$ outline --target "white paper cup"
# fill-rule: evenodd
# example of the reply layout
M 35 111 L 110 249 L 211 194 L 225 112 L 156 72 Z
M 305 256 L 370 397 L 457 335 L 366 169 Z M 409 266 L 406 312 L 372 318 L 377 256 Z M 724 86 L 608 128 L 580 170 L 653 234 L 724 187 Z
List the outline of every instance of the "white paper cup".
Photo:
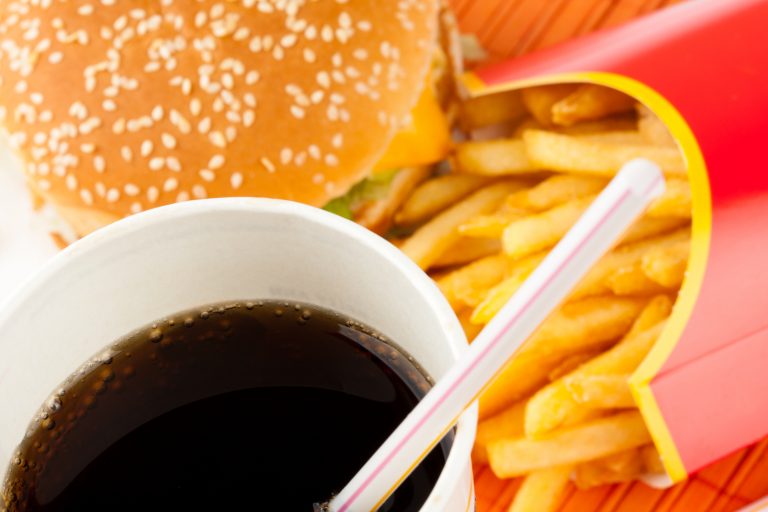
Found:
M 79 366 L 124 335 L 156 319 L 184 310 L 215 302 L 251 299 L 281 299 L 301 301 L 326 307 L 370 325 L 404 347 L 435 379 L 443 375 L 467 346 L 464 334 L 450 307 L 430 279 L 392 245 L 367 230 L 327 212 L 291 202 L 264 199 L 232 198 L 190 202 L 151 210 L 116 223 L 81 240 L 61 253 L 0 309 L 0 483 L 4 480 L 5 470 L 30 421 L 50 395 Z M 474 508 L 470 455 L 478 412 L 474 406 L 461 417 L 445 468 L 422 511 L 465 512 Z

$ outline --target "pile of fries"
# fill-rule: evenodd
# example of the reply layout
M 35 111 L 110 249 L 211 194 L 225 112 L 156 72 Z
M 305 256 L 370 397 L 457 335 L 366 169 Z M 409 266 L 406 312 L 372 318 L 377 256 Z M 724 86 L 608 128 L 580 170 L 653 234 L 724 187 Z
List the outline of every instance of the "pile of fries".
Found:
M 410 236 L 397 242 L 403 251 L 432 275 L 461 320 L 470 340 L 491 320 L 547 253 L 563 236 L 622 165 L 634 157 L 645 157 L 661 165 L 667 179 L 667 190 L 614 248 L 596 265 L 567 300 L 528 341 L 480 400 L 480 421 L 473 457 L 476 464 L 488 464 L 499 478 L 525 477 L 510 511 L 550 511 L 558 506 L 558 496 L 570 479 L 582 488 L 634 479 L 642 474 L 663 472 L 661 462 L 628 387 L 628 379 L 653 346 L 670 313 L 686 272 L 690 243 L 691 195 L 685 160 L 663 123 L 650 111 L 622 93 L 596 85 L 570 84 L 536 87 L 471 99 L 462 106 L 461 122 L 468 139 L 457 143 L 451 158 L 451 170 L 423 182 L 400 208 L 395 219 L 401 229 L 412 229 Z

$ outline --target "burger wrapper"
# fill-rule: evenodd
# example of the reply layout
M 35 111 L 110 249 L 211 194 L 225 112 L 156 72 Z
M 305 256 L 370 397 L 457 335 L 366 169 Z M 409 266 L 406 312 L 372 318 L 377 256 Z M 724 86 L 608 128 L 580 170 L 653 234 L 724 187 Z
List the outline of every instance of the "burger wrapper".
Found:
M 693 195 L 692 244 L 688 272 L 673 313 L 658 343 L 631 379 L 633 393 L 663 460 L 668 475 L 674 483 L 708 464 L 768 434 L 768 270 L 768 170 L 762 141 L 768 134 L 768 2 L 761 0 L 712 0 L 679 4 L 613 30 L 596 33 L 570 43 L 467 74 L 463 80 L 470 94 L 474 96 L 535 85 L 568 82 L 585 82 L 605 85 L 627 93 L 654 111 L 667 125 L 686 156 Z

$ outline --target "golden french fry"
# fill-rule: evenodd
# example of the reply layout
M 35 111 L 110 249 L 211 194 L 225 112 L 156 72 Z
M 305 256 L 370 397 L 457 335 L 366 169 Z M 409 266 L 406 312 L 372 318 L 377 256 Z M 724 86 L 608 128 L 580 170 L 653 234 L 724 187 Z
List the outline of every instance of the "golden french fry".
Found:
M 629 374 L 622 375 L 577 375 L 564 377 L 564 382 L 571 395 L 577 403 L 582 404 L 594 409 L 615 409 L 636 407 L 628 384 Z
M 638 129 L 640 132 L 649 143 L 665 146 L 675 147 L 676 143 L 674 139 L 664 123 L 649 109 L 643 105 L 638 104 L 636 108 L 638 116 Z
M 647 143 L 641 134 L 636 130 L 625 130 L 621 131 L 613 131 L 601 133 L 589 134 L 580 135 L 576 136 L 579 140 L 596 143 L 607 143 L 633 145 L 646 145 Z
M 595 351 L 593 350 L 574 354 L 567 357 L 556 366 L 548 375 L 548 379 L 550 382 L 558 379 L 570 373 L 578 368 L 578 367 L 592 359 L 601 353 L 603 351 Z
M 632 115 L 617 115 L 595 120 L 580 122 L 568 127 L 557 126 L 550 130 L 567 135 L 589 135 L 620 131 L 637 131 L 638 128 L 636 118 Z M 544 129 L 539 126 L 530 126 L 531 129 Z
M 648 444 L 651 440 L 641 415 L 635 411 L 629 411 L 611 416 L 597 419 L 588 423 L 554 432 L 545 438 L 536 440 L 524 438 L 507 439 L 494 442 L 488 445 L 488 455 L 490 467 L 498 478 L 510 478 L 533 471 L 549 467 L 570 464 L 576 464 L 606 456 Z
M 684 226 L 688 226 L 690 223 L 687 219 L 670 217 L 668 218 L 660 218 L 644 217 L 634 223 L 620 241 L 620 245 L 623 245 L 642 240 L 658 235 L 670 232 Z
M 502 235 L 505 228 L 512 222 L 523 218 L 529 214 L 523 212 L 505 211 L 487 215 L 482 215 L 469 220 L 468 222 L 459 226 L 458 229 L 463 236 L 472 237 L 494 238 L 499 239 Z
M 573 225 L 594 200 L 594 196 L 587 196 L 569 202 L 544 212 L 527 217 L 511 223 L 503 232 L 502 243 L 504 252 L 509 256 L 517 259 L 554 246 Z
M 400 225 L 412 225 L 423 221 L 446 208 L 489 183 L 489 179 L 481 176 L 450 174 L 436 177 L 425 182 L 415 189 L 396 215 L 395 220 Z
M 429 167 L 405 167 L 398 172 L 392 180 L 384 197 L 367 203 L 365 207 L 356 214 L 355 221 L 361 225 L 377 233 L 384 233 L 392 226 L 396 212 L 411 194 L 414 189 L 430 175 L 432 171 Z
M 481 258 L 501 252 L 501 244 L 500 240 L 496 239 L 473 237 L 467 237 L 459 235 L 459 238 L 442 253 L 433 263 L 433 267 L 452 267 L 458 265 L 464 265 Z
M 537 211 L 545 211 L 561 205 L 570 201 L 599 193 L 609 183 L 606 179 L 598 177 L 579 175 L 566 175 L 554 175 L 531 188 L 512 195 L 506 200 L 505 206 L 519 209 Z
M 529 117 L 522 120 L 512 133 L 512 138 L 521 138 L 524 131 L 530 129 L 545 129 L 545 126 L 540 123 L 533 117 Z
M 533 471 L 526 476 L 516 494 L 507 512 L 553 512 L 557 509 L 562 495 L 568 483 L 572 470 L 571 466 L 560 466 Z
M 474 462 L 484 464 L 488 464 L 487 455 L 487 445 L 492 442 L 505 438 L 518 437 L 522 436 L 524 432 L 524 425 L 525 403 L 520 402 L 513 405 L 499 413 L 478 423 L 477 431 L 474 448 L 472 453 Z
M 457 312 L 457 316 L 459 320 L 464 331 L 466 337 L 469 342 L 473 341 L 476 336 L 477 336 L 484 326 L 482 325 L 474 324 L 470 321 L 471 309 L 464 309 Z
M 625 482 L 630 481 L 640 476 L 644 470 L 643 460 L 639 448 L 629 450 L 591 461 L 576 466 L 574 473 L 574 482 L 579 489 L 586 489 L 606 484 Z
M 467 131 L 477 128 L 504 123 L 514 122 L 525 116 L 527 112 L 523 103 L 520 91 L 509 91 L 496 93 L 468 99 L 462 103 L 459 115 L 463 129 Z
M 659 453 L 657 449 L 652 443 L 641 448 L 641 457 L 643 461 L 643 465 L 646 472 L 650 473 L 659 474 L 665 473 L 665 469 Z
M 546 383 L 549 373 L 569 355 L 602 348 L 626 333 L 634 320 L 644 307 L 646 300 L 634 298 L 595 297 L 565 304 L 545 321 L 538 330 L 523 346 L 480 397 L 480 417 L 486 418 L 498 412 Z
M 502 282 L 492 288 L 481 302 L 477 306 L 472 316 L 472 321 L 478 323 L 488 323 L 492 318 L 506 303 L 543 259 L 546 254 L 540 253 L 514 262 L 514 266 L 507 268 L 508 277 Z
M 648 301 L 646 305 L 633 323 L 629 331 L 625 334 L 625 338 L 634 337 L 652 328 L 669 317 L 672 311 L 674 302 L 668 295 L 657 295 Z
M 532 165 L 528 157 L 524 143 L 521 139 L 497 139 L 484 141 L 470 141 L 457 144 L 454 157 L 455 168 L 456 172 L 475 175 L 496 177 L 500 176 L 530 173 L 539 170 Z
M 670 288 L 680 286 L 684 278 L 687 266 L 690 250 L 690 240 L 683 240 L 673 245 L 664 247 L 655 247 L 644 255 L 642 262 L 642 269 L 646 276 L 655 282 Z
M 569 126 L 581 121 L 598 119 L 613 114 L 631 111 L 635 105 L 635 100 L 626 94 L 607 87 L 591 84 L 585 84 L 580 86 L 573 92 L 553 105 L 551 109 L 551 118 L 556 125 Z
M 518 190 L 524 186 L 522 182 L 507 181 L 491 185 L 479 190 L 452 207 L 444 211 L 422 226 L 400 246 L 401 250 L 422 268 L 428 268 L 438 259 L 441 254 L 460 238 L 457 227 L 471 218 L 477 215 L 491 212 L 499 206 L 506 196 Z
M 687 174 L 685 160 L 676 148 L 647 145 L 633 145 L 591 141 L 587 139 L 539 130 L 528 130 L 522 135 L 530 167 L 566 172 L 579 173 L 602 176 L 613 176 L 627 162 L 636 158 L 645 158 L 655 162 L 670 177 L 685 178 Z
M 643 271 L 641 264 L 637 263 L 617 270 L 606 279 L 605 283 L 609 290 L 617 295 L 648 295 L 662 293 L 669 290 L 649 279 Z
M 643 359 L 655 342 L 664 326 L 663 322 L 633 337 L 625 337 L 621 342 L 594 359 L 584 364 L 566 376 L 545 386 L 531 397 L 526 408 L 526 436 L 539 437 L 560 427 L 570 416 L 592 408 L 577 401 L 568 388 L 566 379 L 597 375 L 622 375 L 632 373 Z
M 678 179 L 671 179 L 666 182 L 665 191 L 662 196 L 652 203 L 647 210 L 646 214 L 651 217 L 677 217 L 690 219 L 692 214 L 692 197 L 690 185 L 687 181 Z
M 546 126 L 552 126 L 552 108 L 557 102 L 566 97 L 576 90 L 579 85 L 563 84 L 554 84 L 525 88 L 522 92 L 522 100 L 529 113 L 540 123 Z
M 480 302 L 490 288 L 498 284 L 512 267 L 512 263 L 506 256 L 497 254 L 485 257 L 472 262 L 444 276 L 436 281 L 444 295 L 452 305 L 475 306 Z

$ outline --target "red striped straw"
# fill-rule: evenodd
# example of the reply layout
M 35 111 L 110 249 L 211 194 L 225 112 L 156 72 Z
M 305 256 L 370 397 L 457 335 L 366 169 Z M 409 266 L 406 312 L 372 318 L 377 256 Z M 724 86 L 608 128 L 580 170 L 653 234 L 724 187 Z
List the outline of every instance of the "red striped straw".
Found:
M 494 379 L 523 343 L 564 299 L 603 254 L 609 250 L 652 200 L 661 195 L 665 187 L 660 169 L 650 161 L 639 159 L 626 164 L 560 242 L 548 255 L 495 317 L 475 339 L 463 357 L 445 374 L 337 496 L 328 505 L 329 512 L 360 512 L 377 510 L 457 421 L 461 414 Z

